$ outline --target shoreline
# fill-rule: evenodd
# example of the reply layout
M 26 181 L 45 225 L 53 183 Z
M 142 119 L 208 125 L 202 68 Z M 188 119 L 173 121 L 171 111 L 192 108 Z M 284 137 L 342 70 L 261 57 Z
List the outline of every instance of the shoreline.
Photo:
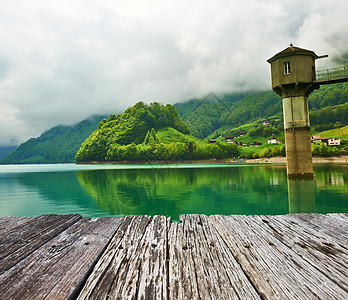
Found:
M 312 161 L 313 159 L 313 164 L 348 164 L 348 155 L 344 155 L 340 156 L 332 156 L 328 157 L 318 156 L 313 156 Z M 286 164 L 286 157 L 276 156 L 274 157 L 266 157 L 254 159 L 246 159 L 245 162 L 250 163 L 258 163 L 279 164 Z
M 264 164 L 282 164 L 286 165 L 286 157 L 278 156 L 273 157 L 267 157 L 251 159 L 238 159 L 207 159 L 185 160 L 153 160 L 147 161 L 143 160 L 133 161 L 94 161 L 80 162 L 76 162 L 76 164 L 104 165 L 123 164 L 179 164 L 198 164 L 221 163 L 238 163 L 243 164 L 247 163 Z M 313 156 L 313 164 L 348 164 L 348 155 L 343 155 L 341 156 L 333 156 L 329 157 Z

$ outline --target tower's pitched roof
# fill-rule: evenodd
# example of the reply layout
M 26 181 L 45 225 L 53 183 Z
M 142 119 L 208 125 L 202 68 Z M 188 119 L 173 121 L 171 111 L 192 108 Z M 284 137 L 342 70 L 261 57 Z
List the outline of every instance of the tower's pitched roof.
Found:
M 297 54 L 311 55 L 315 59 L 319 57 L 312 51 L 290 45 L 290 46 L 278 53 L 274 55 L 274 56 L 267 60 L 267 62 L 272 63 L 275 59 L 292 55 L 296 53 Z

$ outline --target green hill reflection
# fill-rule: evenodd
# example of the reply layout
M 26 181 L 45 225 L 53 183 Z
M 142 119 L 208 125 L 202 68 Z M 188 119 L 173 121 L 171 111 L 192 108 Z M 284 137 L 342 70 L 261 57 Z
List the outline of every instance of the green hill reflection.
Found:
M 76 175 L 83 189 L 95 199 L 99 208 L 112 214 L 121 214 L 125 215 L 136 214 L 142 214 L 153 215 L 157 214 L 170 216 L 177 221 L 179 214 L 190 213 L 219 214 L 283 214 L 288 213 L 288 202 L 286 170 L 282 167 L 256 167 L 247 166 L 243 167 L 217 168 L 189 168 L 185 169 L 173 168 L 164 169 L 118 170 L 78 171 Z

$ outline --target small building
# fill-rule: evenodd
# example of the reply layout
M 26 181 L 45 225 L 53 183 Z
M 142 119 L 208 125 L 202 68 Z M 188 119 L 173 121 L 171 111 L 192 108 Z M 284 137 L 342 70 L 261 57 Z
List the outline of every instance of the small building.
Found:
M 240 138 L 242 136 L 247 135 L 247 132 L 242 131 L 240 132 L 239 133 Z
M 247 146 L 247 144 L 239 141 L 232 141 L 232 143 L 236 144 L 238 146 Z
M 272 137 L 268 138 L 268 144 L 277 144 L 278 142 L 278 141 L 274 136 L 273 134 Z
M 318 135 L 314 135 L 313 137 L 312 135 L 311 141 L 312 143 L 316 143 L 321 142 L 321 137 Z
M 215 144 L 216 142 L 216 140 L 214 139 L 209 139 L 208 142 L 210 144 Z
M 234 136 L 227 136 L 226 138 L 225 136 L 225 141 L 228 143 L 232 143 L 234 138 Z
M 322 138 L 321 141 L 322 142 L 329 146 L 339 146 L 341 142 L 340 138 L 330 137 L 328 138 Z
M 270 121 L 266 120 L 263 122 L 264 127 L 265 126 L 270 125 Z
M 249 147 L 250 146 L 255 147 L 256 146 L 260 146 L 263 144 L 260 142 L 254 141 L 256 142 L 250 143 Z

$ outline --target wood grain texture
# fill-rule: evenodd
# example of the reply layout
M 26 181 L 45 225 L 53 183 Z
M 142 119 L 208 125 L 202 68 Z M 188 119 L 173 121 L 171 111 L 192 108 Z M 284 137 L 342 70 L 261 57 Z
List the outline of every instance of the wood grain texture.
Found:
M 294 224 L 302 223 L 303 227 L 310 228 L 318 232 L 318 234 L 328 237 L 329 236 L 337 242 L 341 243 L 343 247 L 347 248 L 348 228 L 348 223 L 347 218 L 345 214 L 331 214 L 325 215 L 310 213 L 312 214 L 291 214 L 282 216 L 282 218 L 288 220 Z
M 139 283 L 139 275 L 141 271 L 141 261 L 138 259 L 142 252 L 142 247 L 145 242 L 144 237 L 148 226 L 151 222 L 151 218 L 147 216 L 127 216 L 110 243 L 110 244 L 95 267 L 91 275 L 88 279 L 79 296 L 78 299 L 137 299 L 137 295 Z
M 1 217 L 0 220 L 0 235 L 4 234 L 4 233 L 13 229 L 13 228 L 18 226 L 23 225 L 28 222 L 33 218 L 29 217 Z
M 169 235 L 169 289 L 169 299 L 260 299 L 259 295 L 252 285 L 216 230 L 210 223 L 207 216 L 201 215 L 188 215 L 184 216 L 180 216 L 181 224 L 172 224 Z
M 347 292 L 307 261 L 298 253 L 283 243 L 280 238 L 274 235 L 272 231 L 259 217 L 251 216 L 211 216 L 210 219 L 221 235 L 241 265 L 244 271 L 253 283 L 255 287 L 264 298 L 287 299 L 344 299 L 348 298 Z
M 27 219 L 21 224 L 8 230 L 0 231 L 0 274 L 1 274 L 32 253 L 41 246 L 76 222 L 82 218 L 80 215 L 45 215 Z
M 345 248 L 344 248 L 333 238 L 329 235 L 319 232 L 311 227 L 307 226 L 306 222 L 299 220 L 295 223 L 285 216 L 255 216 L 254 220 L 258 222 L 264 222 L 270 228 L 277 239 L 298 254 L 315 268 L 337 284 L 347 292 L 348 272 L 347 268 L 348 264 L 348 256 Z M 346 233 L 346 241 L 348 241 L 347 237 L 348 233 Z M 292 216 L 296 219 L 298 217 Z
M 75 293 L 86 278 L 97 260 L 119 226 L 122 220 L 121 218 L 100 218 L 96 219 L 85 218 L 72 225 L 69 228 L 50 240 L 24 259 L 19 262 L 0 276 L 0 294 L 3 299 L 66 299 Z
M 32 218 L 0 218 L 0 264 L 3 268 L 0 277 L 0 299 L 170 299 L 338 299 L 348 299 L 347 249 L 348 214 L 292 214 L 281 216 L 229 216 L 181 215 L 179 224 L 164 216 L 128 216 L 124 218 L 82 218 L 78 215 L 59 216 L 49 215 Z

